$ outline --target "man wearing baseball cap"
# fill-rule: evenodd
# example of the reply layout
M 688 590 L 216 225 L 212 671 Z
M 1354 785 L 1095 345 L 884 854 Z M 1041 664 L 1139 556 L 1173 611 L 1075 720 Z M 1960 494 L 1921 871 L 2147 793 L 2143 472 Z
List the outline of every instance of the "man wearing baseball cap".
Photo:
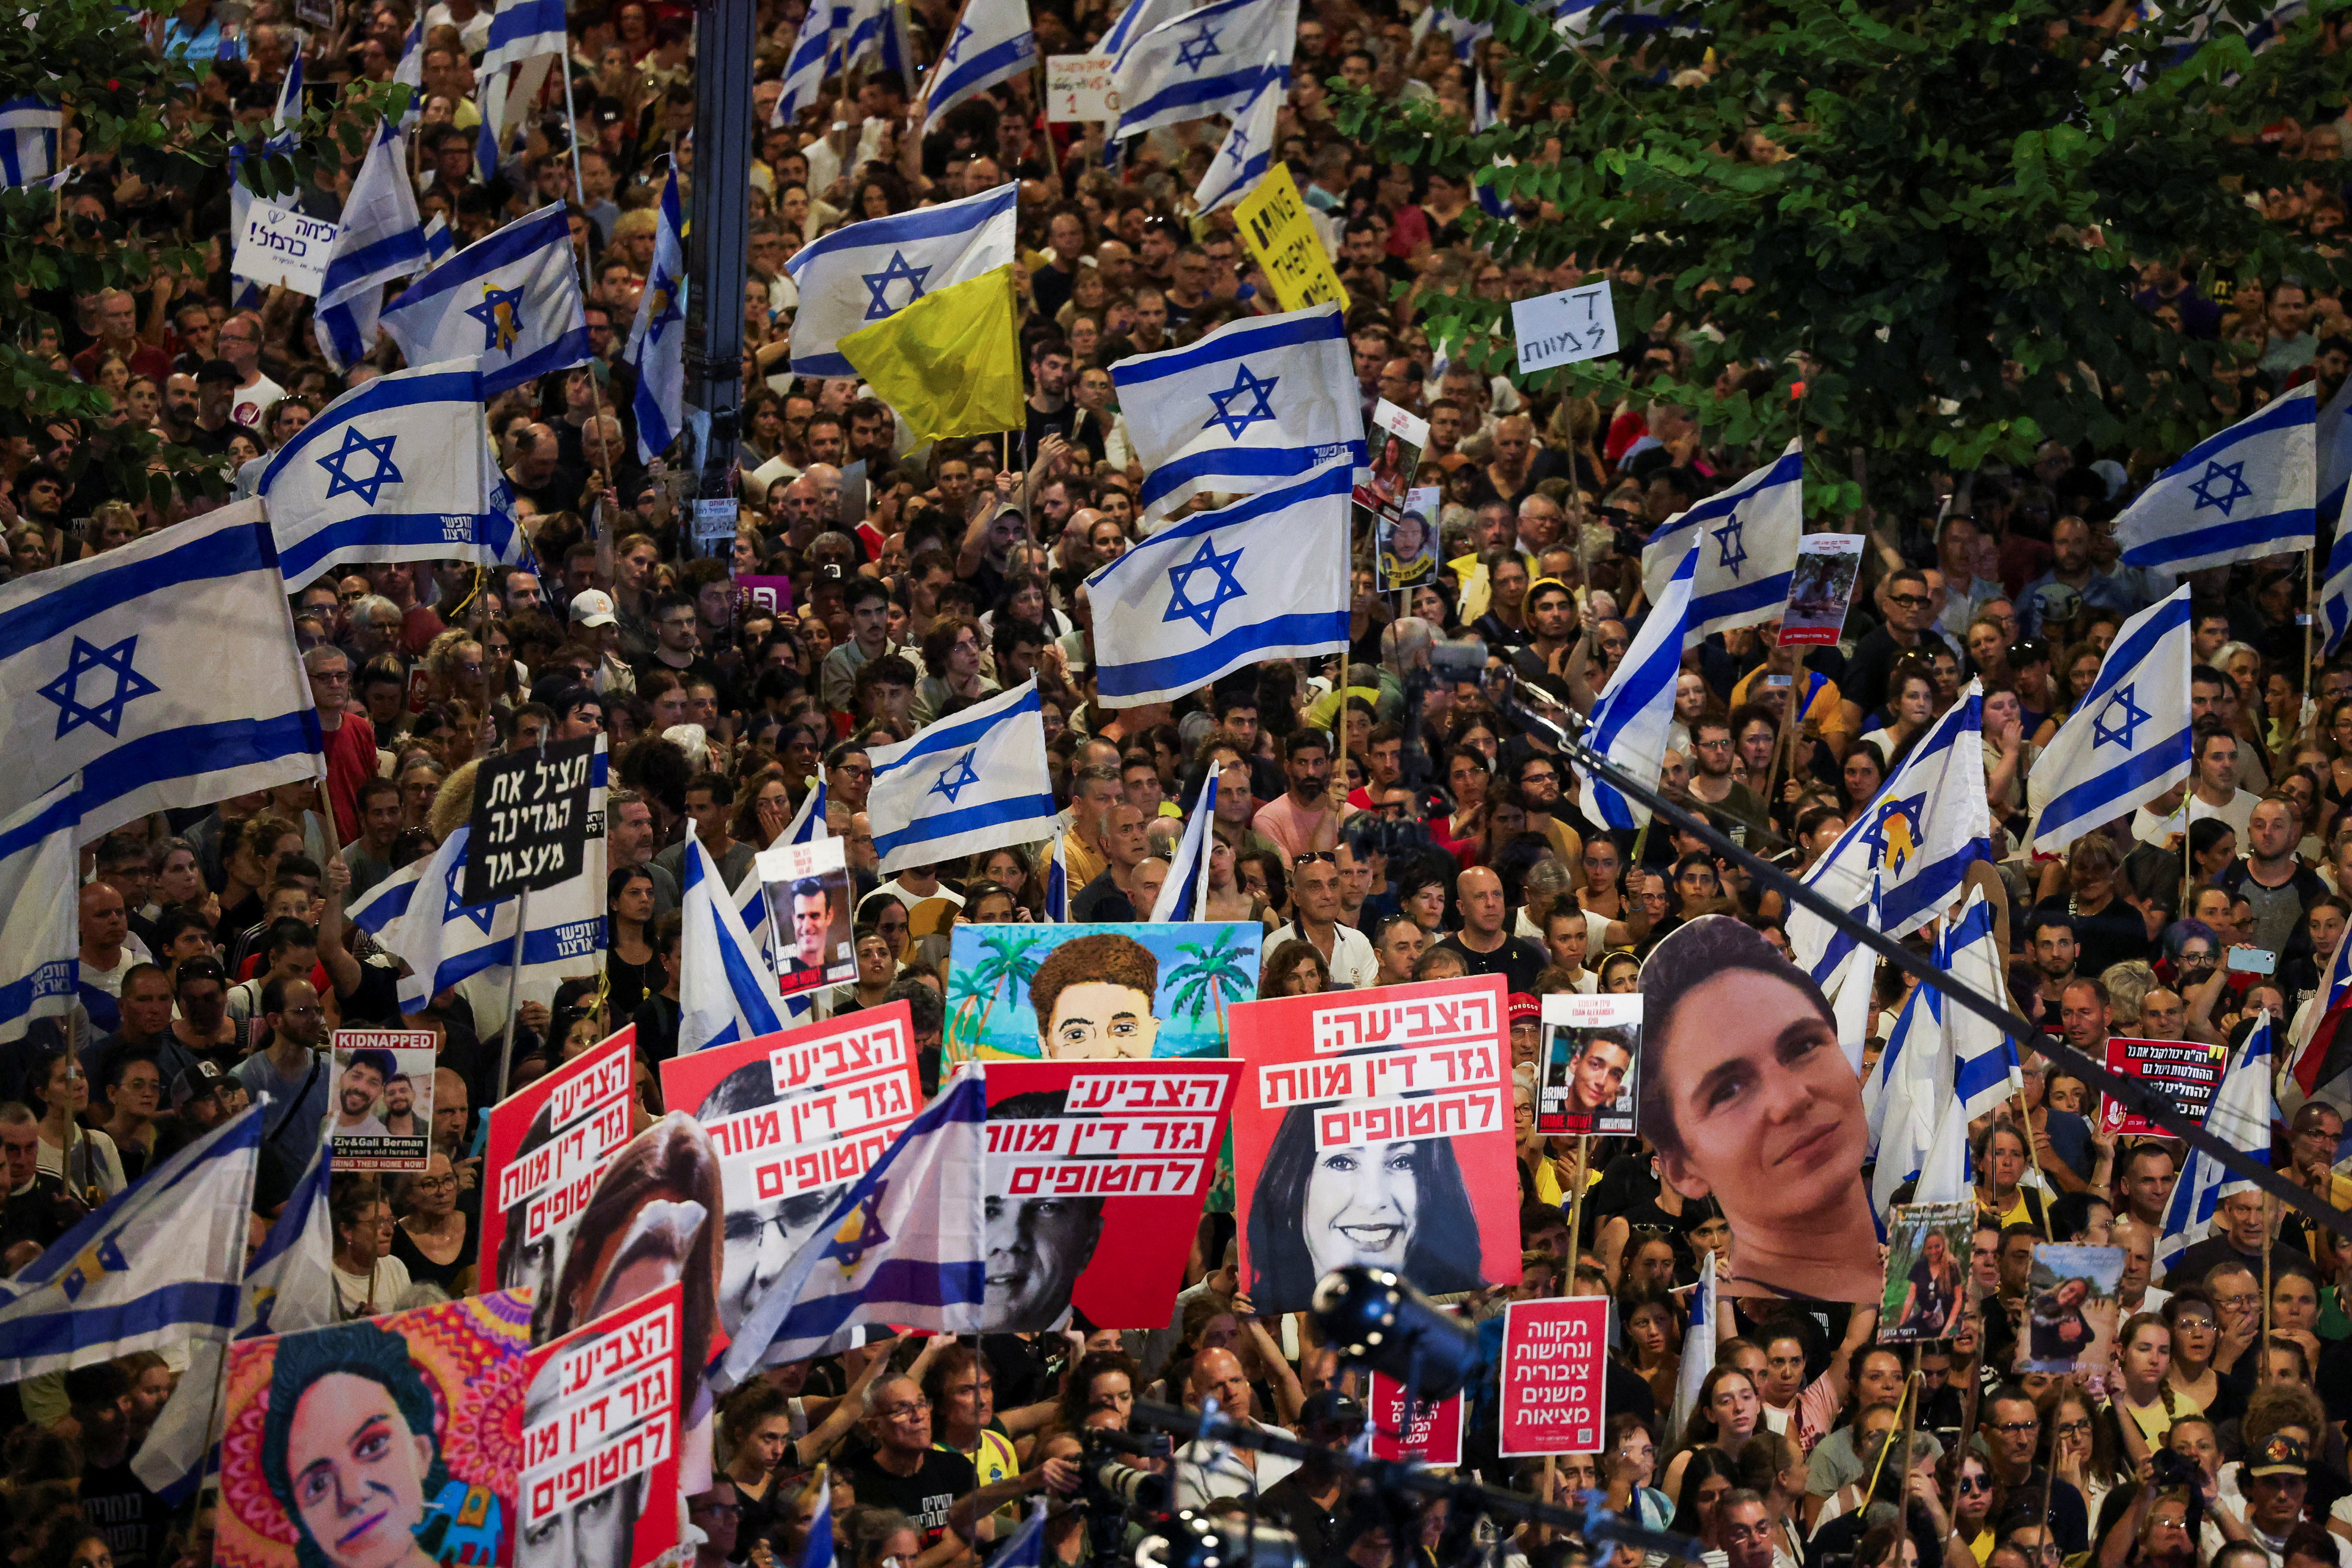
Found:
M 1339 1521 L 1337 1508 L 1343 1492 L 1343 1475 L 1328 1458 L 1313 1458 L 1267 1489 L 1261 1500 L 1261 1510 L 1269 1521 L 1291 1531 L 1297 1539 L 1302 1558 L 1310 1564 L 1328 1562 L 1337 1539 Z M 1356 1399 L 1327 1387 L 1307 1395 L 1301 1407 L 1297 1429 L 1305 1441 L 1327 1448 L 1341 1447 L 1354 1440 L 1367 1424 L 1364 1409 Z
M 577 639 L 596 649 L 599 657 L 593 685 L 598 695 L 632 695 L 635 689 L 635 670 L 622 654 L 623 636 L 615 602 L 608 593 L 592 587 L 574 595 L 570 605 L 569 619 Z
M 1510 1041 L 1510 1060 L 1513 1068 L 1524 1063 L 1533 1068 L 1538 1058 L 1540 1035 L 1540 1004 L 1536 996 L 1523 992 L 1514 992 L 1508 994 L 1507 1007 Z
M 2245 1521 L 2253 1540 L 2276 1564 L 2286 1562 L 2285 1540 L 2303 1520 L 2308 1483 L 2306 1445 L 2286 1429 L 2273 1432 L 2252 1447 L 2242 1460 L 2239 1480 L 2245 1505 Z M 2219 1551 L 2219 1532 L 2210 1520 L 2205 1526 L 2209 1551 Z M 2331 1535 L 2340 1563 L 2352 1563 L 2342 1538 Z

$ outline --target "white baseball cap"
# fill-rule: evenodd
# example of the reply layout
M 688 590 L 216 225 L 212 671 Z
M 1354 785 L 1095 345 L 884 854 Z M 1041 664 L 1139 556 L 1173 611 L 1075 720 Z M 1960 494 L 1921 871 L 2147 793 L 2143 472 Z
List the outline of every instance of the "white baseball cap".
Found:
M 570 623 L 593 627 L 600 627 L 616 624 L 615 605 L 610 595 L 599 590 L 590 589 L 578 594 L 572 601 L 569 615 Z

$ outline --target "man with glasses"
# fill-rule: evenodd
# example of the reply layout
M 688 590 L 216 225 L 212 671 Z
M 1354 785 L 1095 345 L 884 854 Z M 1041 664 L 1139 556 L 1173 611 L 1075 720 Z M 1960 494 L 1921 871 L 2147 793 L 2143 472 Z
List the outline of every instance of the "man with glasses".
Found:
M 265 1146 L 296 1173 L 306 1167 L 315 1151 L 326 1120 L 332 1110 L 331 1074 L 323 1047 L 327 1037 L 326 1021 L 319 994 L 307 979 L 271 978 L 262 989 L 259 1014 L 268 1029 L 268 1046 L 237 1064 L 232 1074 L 250 1094 L 269 1096 L 273 1102 L 266 1112 Z
M 1725 719 L 1704 717 L 1694 721 L 1690 727 L 1696 766 L 1687 788 L 1691 798 L 1706 813 L 1712 823 L 1737 837 L 1744 828 L 1751 846 L 1760 847 L 1771 825 L 1764 804 L 1738 776 L 1738 759 L 1732 728 Z
M 362 784 L 378 775 L 376 738 L 370 720 L 351 709 L 352 669 L 351 658 L 340 647 L 320 646 L 303 654 L 303 664 L 323 737 L 323 752 L 327 766 L 326 792 L 334 812 L 338 838 L 346 845 L 361 838 L 364 824 L 358 795 Z
M 262 374 L 258 364 L 264 332 L 259 316 L 247 310 L 233 314 L 218 330 L 215 347 L 219 359 L 234 369 L 238 378 L 230 395 L 228 413 L 233 423 L 249 429 L 259 429 L 265 411 L 285 395 L 284 388 Z
M 1907 566 L 1888 574 L 1878 601 L 1885 617 L 1882 625 L 1862 637 L 1846 666 L 1846 677 L 1841 683 L 1846 700 L 1854 706 L 1854 730 L 1859 732 L 1861 715 L 1877 712 L 1886 701 L 1888 675 L 1895 659 L 1904 653 L 1947 649 L 1958 653 L 1933 625 L 1937 601 L 1924 573 Z
M 2004 1540 L 2020 1546 L 2037 1568 L 2056 1568 L 2062 1557 L 2088 1549 L 2088 1515 L 2083 1494 L 2070 1482 L 2053 1479 L 2034 1462 L 2042 1422 L 2032 1396 L 2016 1384 L 2004 1384 L 1990 1396 L 1981 1417 L 1981 1435 L 1990 1446 L 1992 1468 L 2012 1500 L 2032 1499 L 2022 1529 L 2005 1528 L 2017 1516 L 2014 1508 L 2004 1521 Z M 2046 1486 L 2049 1497 L 2048 1531 L 2045 1535 L 2038 1510 Z
M 932 1447 L 932 1405 L 914 1377 L 891 1375 L 876 1384 L 866 1397 L 868 1414 L 864 1424 L 873 1449 L 845 1461 L 841 1472 L 851 1481 L 860 1503 L 898 1510 L 922 1533 L 925 1549 L 938 1545 L 951 1529 L 961 1540 L 970 1542 L 978 1521 L 1004 1504 L 1045 1488 L 1065 1494 L 1076 1489 L 1077 1467 L 1067 1459 L 1047 1458 L 1027 1472 L 981 1487 L 973 1462 L 962 1455 Z

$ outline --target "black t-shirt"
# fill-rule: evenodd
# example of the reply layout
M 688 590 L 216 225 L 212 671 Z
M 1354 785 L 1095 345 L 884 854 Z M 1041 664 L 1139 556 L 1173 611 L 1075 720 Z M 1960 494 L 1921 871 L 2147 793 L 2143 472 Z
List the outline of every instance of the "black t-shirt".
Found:
M 1494 951 L 1483 953 L 1469 948 L 1455 932 L 1436 944 L 1459 953 L 1464 960 L 1468 973 L 1474 975 L 1498 974 L 1506 976 L 1509 992 L 1533 994 L 1537 979 L 1549 962 L 1546 953 L 1527 940 L 1509 936 Z
M 1108 870 L 1083 887 L 1070 902 L 1070 919 L 1083 922 L 1108 922 L 1131 921 L 1139 918 L 1129 896 L 1118 887 L 1111 872 Z
M 127 1460 L 107 1468 L 85 1468 L 79 1494 L 82 1512 L 92 1526 L 105 1536 L 117 1568 L 151 1568 L 160 1562 L 170 1513 L 164 1503 L 139 1481 Z
M 947 1532 L 948 1513 L 956 1501 L 977 1489 L 977 1471 L 971 1461 L 959 1454 L 935 1449 L 926 1451 L 920 1468 L 911 1476 L 901 1477 L 881 1468 L 875 1454 L 862 1455 L 846 1461 L 844 1468 L 853 1484 L 859 1503 L 899 1510 L 921 1531 L 926 1548 L 937 1543 Z

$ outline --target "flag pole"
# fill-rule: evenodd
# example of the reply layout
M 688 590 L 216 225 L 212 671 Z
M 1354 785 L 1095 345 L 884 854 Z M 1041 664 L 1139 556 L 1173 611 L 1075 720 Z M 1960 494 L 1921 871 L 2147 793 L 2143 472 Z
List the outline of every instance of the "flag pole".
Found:
M 2299 707 L 2311 691 L 2318 597 L 2315 573 L 2315 544 L 2305 551 L 2305 609 L 2302 616 L 2304 638 L 2301 684 L 2296 693 Z
M 519 989 L 528 918 L 529 890 L 527 887 L 517 895 L 517 922 L 509 959 L 509 974 L 505 1009 L 506 1022 L 501 1043 L 497 1094 L 504 1099 L 513 1063 L 515 1034 L 519 1011 Z
M 585 192 L 580 171 L 577 120 L 574 108 L 568 47 L 560 58 L 565 101 L 567 138 L 573 177 L 573 196 L 587 224 L 593 225 L 594 219 L 586 216 Z M 595 355 L 592 346 L 588 371 L 592 395 L 592 414 L 601 436 L 605 411 L 602 396 L 602 388 L 594 369 Z M 592 280 L 584 234 L 573 239 L 584 294 Z M 591 471 L 602 474 L 609 485 L 613 479 L 614 453 L 605 452 L 605 468 Z M 600 508 L 591 508 L 589 517 L 592 537 L 601 531 L 596 526 Z M 523 534 L 521 519 L 515 520 L 515 533 Z M 608 335 L 611 324 L 611 310 L 607 306 Z M 676 163 L 673 156 L 671 178 L 675 178 Z M 499 1093 L 505 1093 L 502 1073 Z M 488 689 L 487 663 L 486 659 L 486 702 Z

